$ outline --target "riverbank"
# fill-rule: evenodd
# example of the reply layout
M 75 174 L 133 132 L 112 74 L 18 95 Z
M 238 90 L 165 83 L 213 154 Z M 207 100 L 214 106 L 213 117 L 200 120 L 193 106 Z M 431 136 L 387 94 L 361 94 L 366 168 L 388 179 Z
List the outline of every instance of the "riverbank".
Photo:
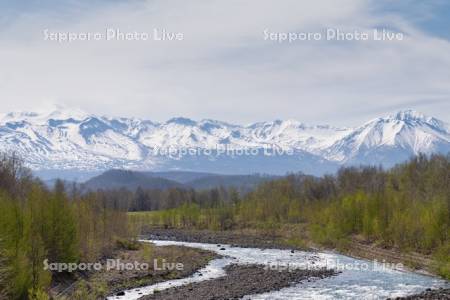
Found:
M 168 289 L 140 298 L 143 300 L 154 300 L 158 299 L 171 300 L 186 300 L 209 299 L 221 300 L 230 299 L 238 299 L 247 295 L 258 294 L 281 289 L 303 281 L 311 281 L 316 279 L 320 279 L 334 275 L 334 271 L 325 269 L 321 270 L 297 270 L 285 271 L 267 270 L 264 266 L 258 265 L 230 265 L 225 268 L 226 276 L 193 284 Z
M 314 249 L 299 241 L 277 234 L 266 234 L 253 230 L 218 231 L 206 230 L 165 229 L 157 228 L 150 229 L 147 229 L 141 237 L 145 239 L 164 240 L 169 240 L 190 242 L 216 244 L 227 244 L 244 248 L 258 248 L 267 249 L 271 248 L 282 249 L 290 249 L 314 251 Z
M 175 229 L 147 228 L 142 236 L 147 239 L 170 240 L 219 244 L 228 244 L 241 247 L 256 248 L 264 248 L 289 249 L 310 251 L 325 250 L 331 250 L 352 257 L 393 264 L 402 264 L 405 269 L 418 273 L 428 275 L 435 275 L 435 263 L 432 257 L 417 253 L 404 253 L 398 249 L 392 248 L 385 248 L 373 243 L 368 242 L 363 239 L 356 236 L 349 240 L 344 244 L 340 245 L 339 249 L 331 249 L 312 242 L 306 230 L 297 227 L 295 228 L 285 228 L 268 233 L 260 230 L 250 229 L 223 231 Z
M 118 249 L 115 253 L 109 260 L 117 260 L 125 266 L 130 264 L 142 266 L 148 266 L 147 271 L 143 268 L 112 268 L 108 269 L 106 260 L 101 262 L 103 267 L 98 271 L 86 272 L 82 273 L 78 272 L 70 279 L 64 280 L 53 286 L 51 290 L 51 295 L 56 299 L 103 299 L 107 296 L 114 295 L 121 295 L 123 290 L 140 287 L 174 279 L 187 277 L 204 267 L 213 259 L 219 256 L 213 252 L 180 246 L 171 246 L 157 247 L 149 243 L 138 243 L 135 249 Z
M 436 278 L 407 272 L 394 271 L 389 268 L 371 265 L 364 261 L 335 253 L 325 252 L 310 252 L 291 250 L 234 247 L 226 244 L 185 242 L 168 240 L 155 240 L 154 244 L 162 246 L 171 245 L 181 245 L 213 251 L 225 257 L 215 264 L 213 268 L 203 273 L 203 275 L 209 274 L 202 279 L 197 277 L 185 280 L 183 284 L 178 281 L 169 281 L 162 285 L 150 286 L 144 289 L 146 294 L 157 293 L 172 287 L 201 282 L 205 280 L 213 280 L 226 275 L 226 267 L 231 264 L 237 264 L 242 266 L 256 264 L 268 266 L 268 270 L 286 271 L 299 270 L 317 270 L 325 267 L 340 271 L 340 274 L 321 280 L 307 281 L 279 290 L 274 289 L 269 292 L 255 295 L 249 293 L 252 299 L 302 299 L 316 297 L 355 299 L 380 298 L 397 297 L 416 294 L 424 291 L 428 288 L 448 288 L 448 284 Z M 191 286 L 192 290 L 184 290 L 186 298 L 191 293 L 195 293 L 198 286 L 196 284 Z
M 419 294 L 414 295 L 405 297 L 401 297 L 395 299 L 397 300 L 433 300 L 437 299 L 442 300 L 446 300 L 450 299 L 450 289 L 447 289 L 441 288 L 439 289 L 434 289 L 436 290 L 429 289 Z M 387 299 L 390 300 L 392 299 Z

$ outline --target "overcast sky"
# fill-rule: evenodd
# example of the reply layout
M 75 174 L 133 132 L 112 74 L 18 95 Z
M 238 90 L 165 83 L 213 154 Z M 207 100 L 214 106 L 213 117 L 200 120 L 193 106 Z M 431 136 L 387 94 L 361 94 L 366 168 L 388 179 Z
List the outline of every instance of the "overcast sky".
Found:
M 277 1 L 257 0 L 204 0 L 200 1 L 172 0 L 125 1 L 97 0 L 18 0 L 0 2 L 0 111 L 37 110 L 56 104 L 77 108 L 93 113 L 117 116 L 131 116 L 162 121 L 178 115 L 198 119 L 209 118 L 238 123 L 278 119 L 295 119 L 309 123 L 327 123 L 352 126 L 374 117 L 402 109 L 414 109 L 450 122 L 450 2 L 445 0 L 372 0 L 320 0 L 310 1 L 288 0 Z M 108 27 L 125 32 L 143 32 L 153 35 L 153 30 L 182 33 L 183 39 L 174 41 L 140 41 L 93 40 L 60 43 L 46 40 L 44 32 L 104 33 Z M 370 32 L 374 29 L 403 34 L 403 40 L 385 41 L 332 41 L 322 40 L 283 42 L 265 39 L 265 33 L 325 33 L 328 27 L 347 32 Z

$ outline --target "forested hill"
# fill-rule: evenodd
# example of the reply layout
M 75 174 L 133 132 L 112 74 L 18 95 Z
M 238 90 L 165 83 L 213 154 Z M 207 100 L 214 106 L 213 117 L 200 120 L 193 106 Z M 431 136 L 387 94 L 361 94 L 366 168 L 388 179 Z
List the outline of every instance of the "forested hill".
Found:
M 126 170 L 110 170 L 85 182 L 84 187 L 91 190 L 103 189 L 107 190 L 125 188 L 131 191 L 135 191 L 139 187 L 144 190 L 154 189 L 165 190 L 173 188 L 195 189 L 200 190 L 206 190 L 223 187 L 224 188 L 235 188 L 238 190 L 246 192 L 250 191 L 257 187 L 260 183 L 277 178 L 277 176 L 253 174 L 251 175 L 226 175 L 206 173 L 181 171 L 159 172 L 142 172 Z
M 184 185 L 175 181 L 159 177 L 149 176 L 147 173 L 124 170 L 110 170 L 87 181 L 84 185 L 87 188 L 92 190 L 103 189 L 107 190 L 110 189 L 115 189 L 126 188 L 133 191 L 140 187 L 143 189 L 157 189 L 180 188 L 184 187 Z

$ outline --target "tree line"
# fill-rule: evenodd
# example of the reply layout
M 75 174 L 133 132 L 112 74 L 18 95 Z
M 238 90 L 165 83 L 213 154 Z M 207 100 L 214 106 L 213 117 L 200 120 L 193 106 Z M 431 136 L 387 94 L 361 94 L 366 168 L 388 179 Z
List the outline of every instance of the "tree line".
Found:
M 137 211 L 149 211 L 166 210 L 179 207 L 185 204 L 195 204 L 201 207 L 214 207 L 221 203 L 233 201 L 233 199 L 237 199 L 243 191 L 235 188 L 227 188 L 219 186 L 211 189 L 197 190 L 190 188 L 147 189 L 139 187 L 135 190 L 131 190 L 126 188 L 114 189 L 100 189 L 95 192 L 101 195 L 108 200 L 112 206 L 128 210 L 132 212 Z
M 127 220 L 126 209 L 120 208 L 119 204 L 112 201 L 105 194 L 95 193 L 79 194 L 75 188 L 68 192 L 62 181 L 57 181 L 54 188 L 50 189 L 32 175 L 19 158 L 14 155 L 1 155 L 0 160 L 0 299 L 47 299 L 47 292 L 51 285 L 58 281 L 58 276 L 44 269 L 44 259 L 51 263 L 93 262 L 112 253 L 117 239 L 127 237 Z
M 385 170 L 380 167 L 364 166 L 343 167 L 334 175 L 327 175 L 320 178 L 298 174 L 261 184 L 256 190 L 246 195 L 215 202 L 208 205 L 186 202 L 177 208 L 150 213 L 146 221 L 157 226 L 223 230 L 243 228 L 275 229 L 287 224 L 305 224 L 312 241 L 331 246 L 343 246 L 352 236 L 359 236 L 370 242 L 374 242 L 387 247 L 395 247 L 405 251 L 413 251 L 434 256 L 438 262 L 438 272 L 446 277 L 450 277 L 450 155 L 419 155 L 407 162 L 400 164 L 389 170 Z

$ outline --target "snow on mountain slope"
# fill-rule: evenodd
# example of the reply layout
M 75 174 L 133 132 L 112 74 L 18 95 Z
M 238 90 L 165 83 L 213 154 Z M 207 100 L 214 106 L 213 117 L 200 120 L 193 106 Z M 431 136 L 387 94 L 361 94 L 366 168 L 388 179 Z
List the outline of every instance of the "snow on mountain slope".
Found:
M 343 136 L 351 130 L 343 129 L 326 126 L 307 126 L 295 121 L 278 121 L 257 123 L 246 126 L 240 126 L 212 120 L 203 120 L 199 122 L 181 118 L 176 118 L 168 121 L 157 126 L 142 132 L 139 138 L 140 142 L 149 147 L 196 147 L 212 149 L 216 149 L 218 145 L 227 145 L 234 148 L 257 147 L 261 147 L 275 145 L 285 149 L 291 149 L 310 150 L 313 152 L 330 145 L 339 138 Z
M 269 122 L 257 123 L 250 126 L 250 133 L 249 135 L 259 142 L 270 144 L 275 144 L 288 149 L 301 149 L 316 154 L 320 154 L 322 150 L 330 146 L 339 139 L 352 131 L 348 128 L 338 128 L 326 125 L 309 126 L 294 120 L 282 121 L 278 120 L 273 122 Z
M 141 146 L 131 138 L 118 131 L 100 118 L 84 114 L 54 111 L 48 114 L 24 113 L 10 113 L 0 121 L 0 138 L 2 142 L 0 147 L 2 151 L 15 151 L 26 158 L 28 164 L 35 169 L 50 168 L 79 168 L 86 169 L 104 167 L 120 166 L 130 160 L 142 160 Z
M 336 142 L 324 152 L 324 156 L 328 159 L 345 163 L 377 163 L 390 165 L 420 153 L 430 154 L 435 152 L 446 153 L 450 151 L 450 132 L 448 124 L 436 119 L 411 110 L 405 110 L 389 116 L 375 119 L 353 130 L 353 132 Z
M 212 120 L 195 121 L 184 118 L 174 118 L 162 123 L 134 118 L 117 118 L 91 115 L 79 110 L 59 109 L 46 112 L 19 112 L 0 115 L 0 151 L 14 151 L 23 156 L 30 167 L 36 170 L 68 169 L 85 170 L 103 170 L 111 168 L 129 168 L 145 170 L 158 170 L 179 169 L 201 171 L 239 173 L 264 172 L 269 173 L 283 173 L 289 171 L 302 171 L 318 174 L 331 171 L 343 164 L 361 163 L 390 165 L 406 159 L 415 154 L 436 152 L 447 153 L 450 149 L 450 126 L 441 121 L 410 110 L 373 120 L 357 128 L 339 128 L 327 125 L 307 125 L 294 120 L 263 122 L 243 126 Z M 270 156 L 260 152 L 255 155 L 210 156 L 201 154 L 193 156 L 169 157 L 154 151 L 164 149 L 206 149 L 215 151 L 225 147 L 229 149 L 253 149 L 274 148 L 283 151 Z

